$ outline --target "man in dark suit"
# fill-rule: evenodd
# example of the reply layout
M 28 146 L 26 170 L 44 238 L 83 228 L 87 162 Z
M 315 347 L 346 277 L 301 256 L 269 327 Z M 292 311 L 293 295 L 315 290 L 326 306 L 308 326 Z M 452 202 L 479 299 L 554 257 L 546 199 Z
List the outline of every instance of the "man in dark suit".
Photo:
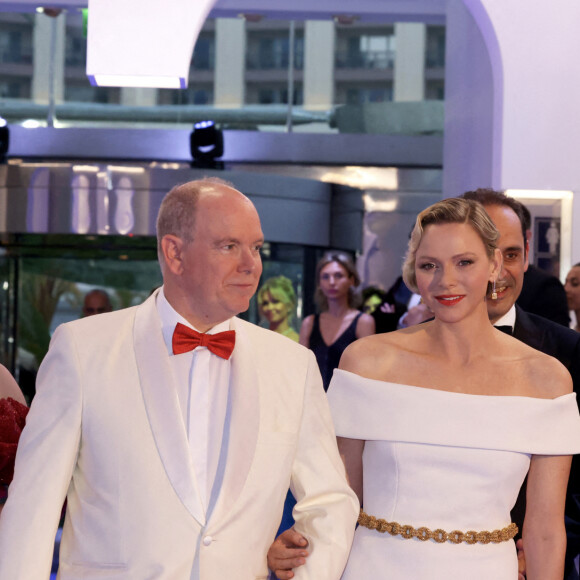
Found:
M 486 188 L 464 193 L 463 197 L 481 202 L 500 233 L 498 244 L 504 259 L 503 269 L 496 286 L 497 298 L 487 300 L 490 319 L 495 326 L 508 327 L 513 336 L 532 347 L 558 359 L 569 371 L 573 379 L 574 391 L 578 394 L 580 390 L 580 334 L 552 321 L 535 314 L 528 313 L 515 304 L 521 292 L 524 281 L 524 274 L 528 267 L 528 257 L 529 243 L 525 215 L 526 209 L 520 202 L 501 193 Z M 574 560 L 580 553 L 580 456 L 575 456 L 572 465 L 566 501 L 566 527 L 568 542 L 566 557 L 565 580 L 577 580 L 579 576 L 575 569 Z M 511 516 L 521 530 L 525 508 L 525 483 Z
M 570 322 L 569 312 L 566 295 L 563 285 L 558 278 L 530 264 L 525 272 L 522 290 L 516 302 L 524 311 L 538 315 L 568 327 Z M 532 234 L 530 213 L 524 205 L 520 203 L 526 231 L 526 240 L 529 244 Z
M 549 274 L 534 265 L 530 264 L 524 276 L 523 289 L 517 301 L 517 305 L 527 312 L 539 315 L 558 323 L 569 328 L 570 319 L 565 290 L 563 285 L 557 277 Z

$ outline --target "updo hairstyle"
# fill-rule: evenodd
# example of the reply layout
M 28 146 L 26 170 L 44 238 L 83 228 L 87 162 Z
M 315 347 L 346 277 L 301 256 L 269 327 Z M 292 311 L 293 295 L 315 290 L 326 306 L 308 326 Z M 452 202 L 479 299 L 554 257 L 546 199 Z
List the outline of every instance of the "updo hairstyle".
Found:
M 408 249 L 403 266 L 403 279 L 408 288 L 418 294 L 418 290 L 415 270 L 416 254 L 426 227 L 430 225 L 449 224 L 469 224 L 479 236 L 484 244 L 489 260 L 493 258 L 497 245 L 499 234 L 495 226 L 482 205 L 475 201 L 457 197 L 445 199 L 432 205 L 418 214 L 408 245 Z

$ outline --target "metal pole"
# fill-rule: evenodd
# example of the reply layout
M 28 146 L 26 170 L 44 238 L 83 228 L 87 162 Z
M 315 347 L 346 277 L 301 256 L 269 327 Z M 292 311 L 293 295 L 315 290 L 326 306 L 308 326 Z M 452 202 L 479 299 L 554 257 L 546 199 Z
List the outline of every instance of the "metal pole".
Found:
M 55 62 L 56 54 L 57 32 L 57 19 L 60 14 L 60 10 L 45 10 L 46 15 L 51 18 L 51 32 L 50 45 L 49 68 L 48 72 L 49 76 L 49 98 L 47 120 L 47 127 L 54 127 L 55 115 Z
M 288 105 L 286 127 L 287 132 L 292 132 L 292 111 L 293 105 L 294 83 L 294 67 L 295 33 L 295 22 L 290 20 L 289 37 L 289 48 L 288 71 L 288 81 L 287 85 L 288 101 Z

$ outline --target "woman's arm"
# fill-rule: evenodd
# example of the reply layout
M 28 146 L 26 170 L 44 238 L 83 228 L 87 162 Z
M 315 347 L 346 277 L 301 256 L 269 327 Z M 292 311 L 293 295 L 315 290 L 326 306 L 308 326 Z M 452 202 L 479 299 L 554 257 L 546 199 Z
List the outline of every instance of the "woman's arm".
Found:
M 363 475 L 362 456 L 365 444 L 364 440 L 351 439 L 342 437 L 337 437 L 337 441 L 339 452 L 344 463 L 349 484 L 356 494 L 361 505 L 363 504 Z
M 0 398 L 6 398 L 10 397 L 22 404 L 26 405 L 25 399 L 20 388 L 8 370 L 4 366 L 0 365 Z
M 269 567 L 280 580 L 288 580 L 294 577 L 293 570 L 306 563 L 309 552 L 307 551 L 308 543 L 306 539 L 292 528 L 281 534 L 270 547 L 267 557 Z M 346 470 L 348 482 L 358 497 L 362 506 L 363 487 L 362 468 L 362 453 L 364 449 L 364 441 L 352 439 L 337 437 L 338 448 Z
M 370 335 L 375 334 L 376 329 L 375 322 L 374 318 L 369 314 L 363 313 L 358 320 L 355 333 L 357 338 L 362 338 Z
M 276 576 L 279 580 L 290 580 L 295 576 L 293 569 L 297 568 L 305 564 L 309 553 L 306 549 L 308 546 L 308 541 L 292 527 L 284 531 L 278 536 L 270 547 L 267 554 L 267 561 L 269 569 L 273 571 Z
M 313 327 L 314 319 L 314 315 L 309 315 L 303 320 L 300 328 L 299 339 L 299 343 L 305 347 L 309 348 L 310 337 Z
M 564 523 L 564 511 L 566 490 L 571 461 L 571 456 L 532 456 L 528 477 L 526 503 L 526 511 L 523 529 L 523 544 L 525 552 L 526 572 L 526 580 L 562 580 L 564 571 L 564 558 L 566 546 L 566 535 Z
M 14 464 L 14 459 L 16 451 L 15 438 L 20 436 L 22 426 L 19 422 L 20 412 L 15 415 L 11 415 L 10 421 L 6 421 L 0 431 L 0 440 L 3 444 L 3 448 L 1 452 L 3 467 L 0 471 L 0 514 L 7 498 L 7 486 L 12 477 L 12 472 Z M 23 405 L 27 404 L 20 388 L 10 373 L 4 366 L 0 365 L 0 399 L 12 398 Z M 14 408 L 10 412 L 15 413 Z

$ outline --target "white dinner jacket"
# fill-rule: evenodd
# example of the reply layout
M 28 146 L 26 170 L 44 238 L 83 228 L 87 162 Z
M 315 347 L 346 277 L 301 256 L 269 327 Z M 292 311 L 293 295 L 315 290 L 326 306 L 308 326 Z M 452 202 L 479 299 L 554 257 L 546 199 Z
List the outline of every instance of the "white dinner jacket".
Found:
M 343 466 L 337 451 L 331 419 L 313 353 L 286 338 L 236 318 L 232 322 L 237 344 L 231 359 L 231 418 L 227 456 L 222 485 L 214 507 L 205 522 L 196 483 L 188 440 L 153 295 L 140 306 L 76 321 L 58 327 L 38 375 L 37 390 L 19 446 L 14 478 L 0 523 L 0 579 L 37 580 L 48 578 L 55 532 L 64 498 L 69 498 L 61 546 L 59 579 L 194 580 L 249 580 L 267 577 L 266 554 L 280 520 L 284 500 L 289 484 L 297 498 L 296 527 L 310 540 L 311 557 L 296 573 L 296 579 L 338 579 L 347 560 L 358 510 L 356 498 L 345 482 Z

